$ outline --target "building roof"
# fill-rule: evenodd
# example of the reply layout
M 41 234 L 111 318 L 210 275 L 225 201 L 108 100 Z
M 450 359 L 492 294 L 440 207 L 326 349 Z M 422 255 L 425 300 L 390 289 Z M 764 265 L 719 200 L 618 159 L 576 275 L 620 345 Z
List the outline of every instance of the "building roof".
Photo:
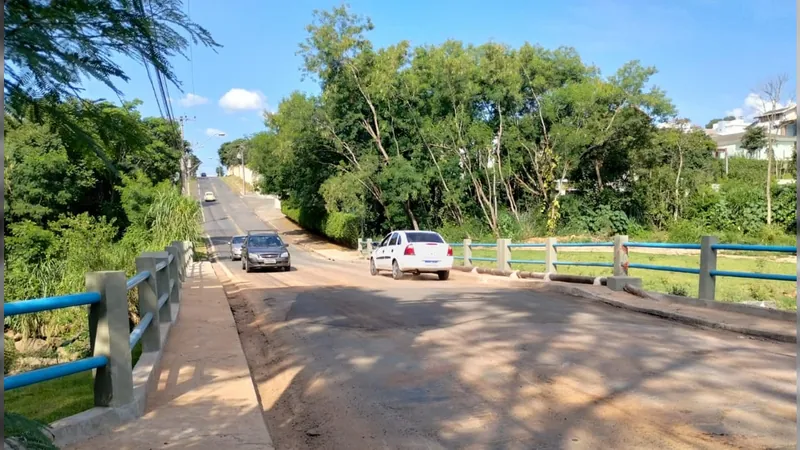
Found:
M 798 106 L 795 104 L 791 104 L 785 107 L 773 110 L 767 111 L 761 114 L 754 116 L 756 118 L 761 118 L 774 115 L 781 114 L 791 111 L 791 110 L 796 108 Z

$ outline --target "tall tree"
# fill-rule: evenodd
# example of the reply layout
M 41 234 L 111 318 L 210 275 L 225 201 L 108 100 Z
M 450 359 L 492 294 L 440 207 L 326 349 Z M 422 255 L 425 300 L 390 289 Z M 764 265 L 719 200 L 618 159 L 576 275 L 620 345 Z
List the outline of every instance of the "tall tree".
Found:
M 788 75 L 779 75 L 764 84 L 761 90 L 761 102 L 762 116 L 766 130 L 767 166 L 766 186 L 767 220 L 768 225 L 772 223 L 772 200 L 771 195 L 772 173 L 772 167 L 774 156 L 774 128 L 779 125 L 779 115 L 777 114 L 788 79 Z

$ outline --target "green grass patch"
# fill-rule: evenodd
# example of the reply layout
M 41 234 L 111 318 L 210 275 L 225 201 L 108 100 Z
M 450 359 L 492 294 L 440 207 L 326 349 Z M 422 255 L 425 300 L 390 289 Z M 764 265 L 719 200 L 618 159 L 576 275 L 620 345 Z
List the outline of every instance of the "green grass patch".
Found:
M 783 310 L 796 310 L 796 283 L 779 281 L 719 277 L 716 284 L 716 300 L 721 301 L 739 302 L 746 301 L 773 301 Z M 642 278 L 645 290 L 663 293 L 694 297 L 698 294 L 698 275 L 666 272 L 630 268 L 629 275 Z M 717 266 L 718 270 L 792 275 L 796 273 L 796 263 L 777 261 L 782 256 L 762 255 L 758 258 L 738 258 L 719 255 Z M 634 263 L 691 268 L 699 268 L 699 255 L 670 255 L 646 253 L 638 253 L 632 250 L 629 255 L 629 262 Z M 558 261 L 585 262 L 613 262 L 613 254 L 609 252 L 580 252 L 558 251 Z M 603 267 L 559 266 L 558 273 L 593 276 L 607 276 L 612 274 L 612 268 Z M 512 249 L 512 259 L 523 260 L 544 260 L 544 250 L 534 250 Z M 544 271 L 544 265 L 517 264 L 512 267 L 516 270 L 525 270 L 539 272 Z M 496 249 L 476 249 L 473 250 L 473 257 L 496 257 Z M 496 267 L 496 262 L 476 261 L 472 264 L 481 267 Z M 454 256 L 463 256 L 463 247 L 454 247 Z M 457 265 L 463 264 L 463 260 L 456 260 Z
M 94 408 L 93 377 L 91 371 L 87 371 L 8 391 L 4 393 L 4 411 L 12 412 L 40 422 L 48 424 L 60 419 Z M 141 356 L 142 350 L 140 341 L 132 351 L 132 364 L 135 366 Z

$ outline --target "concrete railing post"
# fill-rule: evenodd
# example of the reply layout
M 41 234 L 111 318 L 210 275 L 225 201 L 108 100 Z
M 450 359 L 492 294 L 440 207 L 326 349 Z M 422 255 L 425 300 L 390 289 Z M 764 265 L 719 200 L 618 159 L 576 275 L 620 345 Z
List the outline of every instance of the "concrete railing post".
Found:
M 140 318 L 149 313 L 153 314 L 153 318 L 150 324 L 143 333 L 140 341 L 142 345 L 142 352 L 158 351 L 161 346 L 160 325 L 160 320 L 159 309 L 157 304 L 158 300 L 157 284 L 155 274 L 155 262 L 153 258 L 139 256 L 135 259 L 137 272 L 142 272 L 146 271 L 150 273 L 148 279 L 138 285 L 138 301 Z
M 142 254 L 141 257 L 153 260 L 154 264 L 152 273 L 155 279 L 157 296 L 159 300 L 165 295 L 169 298 L 169 268 L 168 266 L 157 272 L 155 266 L 163 262 L 167 264 L 168 258 L 168 252 L 147 252 Z M 169 323 L 172 319 L 172 312 L 171 303 L 168 299 L 163 305 L 159 311 L 160 319 L 160 323 Z
M 183 241 L 173 241 L 170 245 L 178 249 L 179 257 L 180 255 L 179 262 L 179 272 L 180 280 L 184 282 L 186 275 L 185 263 L 186 257 L 185 252 L 184 245 Z
M 94 402 L 96 406 L 123 406 L 133 401 L 133 387 L 131 350 L 129 346 L 129 325 L 126 276 L 122 271 L 87 272 L 85 281 L 87 292 L 101 292 L 101 301 L 90 306 L 89 315 L 89 325 L 91 349 L 94 356 L 106 356 L 109 362 L 107 366 L 96 369 L 94 384 Z
M 357 250 L 359 253 L 363 253 L 362 245 L 363 239 L 359 238 L 357 240 Z
M 179 273 L 180 259 L 180 254 L 178 248 L 172 245 L 165 248 L 166 252 L 173 257 L 172 262 L 168 264 L 168 269 L 169 279 L 168 283 L 172 286 L 169 292 L 169 303 L 172 305 L 176 305 L 180 303 L 181 297 L 181 281 Z
M 615 235 L 613 243 L 614 247 L 613 248 L 614 253 L 613 256 L 613 276 L 628 276 L 628 250 L 627 246 L 628 240 L 628 235 Z
M 556 238 L 547 238 L 545 244 L 545 273 L 557 273 L 557 260 L 558 262 L 556 245 L 557 241 Z
M 463 263 L 465 267 L 472 267 L 472 251 L 471 247 L 472 241 L 471 239 L 463 239 Z
M 373 250 L 373 242 L 371 238 L 367 238 L 366 242 L 366 246 L 367 254 L 370 256 Z
M 498 269 L 503 270 L 511 270 L 511 265 L 509 261 L 511 260 L 510 248 L 507 246 L 511 243 L 511 239 L 497 239 L 497 258 L 496 256 Z
M 701 240 L 701 247 L 699 277 L 699 291 L 698 295 L 700 299 L 715 300 L 715 278 L 711 272 L 716 270 L 717 262 L 717 251 L 711 248 L 719 242 L 717 236 L 703 236 Z

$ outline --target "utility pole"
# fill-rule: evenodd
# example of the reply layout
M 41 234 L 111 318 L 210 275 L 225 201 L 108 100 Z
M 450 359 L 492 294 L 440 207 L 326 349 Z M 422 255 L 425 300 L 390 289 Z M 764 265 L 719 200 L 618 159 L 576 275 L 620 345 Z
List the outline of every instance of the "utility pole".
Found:
M 246 193 L 245 172 L 245 154 L 244 145 L 240 143 L 239 147 L 239 151 L 240 149 L 239 155 L 241 162 L 242 185 L 242 193 L 243 197 Z
M 184 131 L 184 122 L 194 120 L 197 118 L 184 116 L 179 116 L 178 120 L 181 134 L 180 151 L 181 154 L 180 159 L 180 176 L 181 190 L 184 195 L 189 195 L 189 186 L 190 170 L 188 157 L 185 144 Z

